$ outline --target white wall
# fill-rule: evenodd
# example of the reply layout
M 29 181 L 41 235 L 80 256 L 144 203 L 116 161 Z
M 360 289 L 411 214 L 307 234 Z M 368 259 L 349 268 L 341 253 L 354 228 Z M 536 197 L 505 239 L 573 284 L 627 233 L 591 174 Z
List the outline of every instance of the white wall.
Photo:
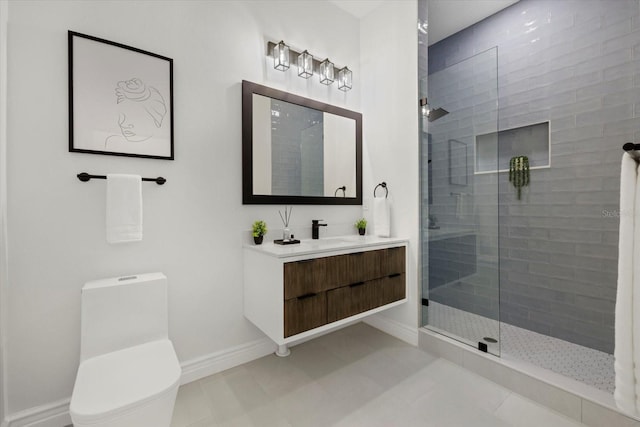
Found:
M 360 35 L 358 21 L 326 1 L 276 1 L 266 2 L 214 1 L 205 2 L 13 1 L 9 3 L 8 183 L 9 307 L 7 375 L 9 415 L 70 397 L 79 357 L 80 288 L 87 280 L 161 270 L 169 277 L 170 334 L 182 363 L 265 337 L 242 316 L 242 244 L 254 219 L 265 219 L 276 238 L 281 206 L 241 206 L 241 80 L 245 79 L 354 110 L 360 110 L 360 95 L 364 77 L 360 77 L 359 52 Z M 145 49 L 174 59 L 175 161 L 126 158 L 67 152 L 67 33 L 68 29 Z M 117 172 L 166 177 L 168 182 L 162 187 L 146 182 L 143 187 L 144 207 L 144 241 L 112 247 L 105 242 L 105 181 L 79 182 L 75 175 L 82 171 L 97 173 Z M 316 79 L 299 79 L 294 70 L 284 74 L 271 68 L 264 54 L 265 37 L 290 44 L 354 69 L 354 89 L 347 93 L 320 84 Z M 311 218 L 323 218 L 329 225 L 322 233 L 354 232 L 352 224 L 361 214 L 360 207 L 295 206 L 291 225 L 296 236 L 309 236 Z M 377 178 L 389 180 L 397 204 L 396 219 L 412 208 L 408 223 L 396 221 L 394 230 L 405 233 L 414 224 L 418 206 L 405 201 L 411 191 L 398 181 L 414 177 L 390 172 L 401 162 L 383 160 L 387 139 L 368 135 L 382 151 L 372 162 Z M 380 121 L 381 112 L 372 111 L 366 122 L 399 127 L 391 120 Z M 405 63 L 415 56 L 415 46 L 407 46 Z M 413 154 L 404 147 L 390 158 Z M 371 173 L 364 189 L 373 189 Z M 416 130 L 405 129 L 402 135 L 411 133 L 415 142 Z M 395 91 L 387 101 L 397 103 Z
M 5 370 L 6 346 L 4 330 L 6 326 L 7 310 L 7 288 L 8 284 L 7 269 L 6 224 L 6 198 L 7 194 L 6 179 L 6 136 L 7 105 L 6 101 L 7 85 L 7 37 L 8 3 L 0 0 L 0 424 L 4 421 L 7 395 L 6 383 L 4 374 Z
M 379 315 L 375 325 L 391 324 L 407 330 L 406 340 L 417 343 L 418 310 L 419 192 L 417 53 L 417 1 L 394 1 L 384 3 L 361 20 L 361 67 L 363 75 L 362 107 L 364 134 L 364 163 L 368 166 L 363 177 L 365 207 L 371 206 L 374 186 L 383 181 L 387 182 L 392 208 L 392 216 L 391 234 L 410 238 L 408 282 L 409 286 L 409 303 Z M 365 218 L 371 216 L 371 211 L 364 211 Z

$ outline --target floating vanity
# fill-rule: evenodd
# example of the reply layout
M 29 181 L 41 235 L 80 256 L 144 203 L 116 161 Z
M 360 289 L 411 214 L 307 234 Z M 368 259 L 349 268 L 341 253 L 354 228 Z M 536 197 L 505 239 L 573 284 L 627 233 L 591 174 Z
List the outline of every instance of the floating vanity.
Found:
M 402 304 L 407 301 L 406 276 L 406 239 L 352 236 L 313 240 L 303 240 L 300 244 L 283 246 L 270 242 L 263 245 L 244 245 L 244 315 L 279 346 L 277 354 L 283 356 L 288 354 L 287 344 L 320 333 L 380 311 Z

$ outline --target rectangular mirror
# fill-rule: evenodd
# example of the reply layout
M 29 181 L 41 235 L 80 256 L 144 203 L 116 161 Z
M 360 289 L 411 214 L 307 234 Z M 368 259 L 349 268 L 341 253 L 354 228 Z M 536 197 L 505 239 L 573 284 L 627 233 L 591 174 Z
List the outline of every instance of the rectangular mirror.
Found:
M 246 81 L 243 81 L 243 204 L 295 204 L 362 205 L 362 114 Z
M 468 166 L 467 159 L 467 144 L 463 142 L 453 139 L 449 139 L 448 143 L 449 155 L 449 172 L 450 184 L 459 185 L 467 185 Z

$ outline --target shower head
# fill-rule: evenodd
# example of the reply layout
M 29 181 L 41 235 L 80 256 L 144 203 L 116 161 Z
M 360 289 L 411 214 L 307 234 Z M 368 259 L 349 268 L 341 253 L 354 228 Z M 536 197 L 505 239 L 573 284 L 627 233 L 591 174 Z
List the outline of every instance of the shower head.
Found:
M 422 115 L 427 117 L 428 121 L 431 122 L 436 120 L 450 113 L 442 108 L 431 109 L 428 102 L 428 100 L 426 97 L 419 100 L 419 104 L 421 108 Z
M 429 122 L 432 122 L 450 113 L 446 110 L 442 108 L 438 108 L 436 109 L 430 110 L 427 116 Z

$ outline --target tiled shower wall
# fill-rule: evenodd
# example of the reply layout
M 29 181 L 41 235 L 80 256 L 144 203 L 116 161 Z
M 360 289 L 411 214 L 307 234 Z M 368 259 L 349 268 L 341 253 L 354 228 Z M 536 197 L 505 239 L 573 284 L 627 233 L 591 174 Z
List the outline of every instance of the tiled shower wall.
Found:
M 272 156 L 272 194 L 296 195 L 309 195 L 322 196 L 324 192 L 324 179 L 322 167 L 324 161 L 323 140 L 323 116 L 322 112 L 287 102 L 271 99 L 271 115 L 272 130 L 271 138 Z
M 617 273 L 618 210 L 620 161 L 623 142 L 640 140 L 640 5 L 638 0 L 523 0 L 503 11 L 430 47 L 429 52 L 429 74 L 434 73 L 495 46 L 498 50 L 499 129 L 508 129 L 546 121 L 550 121 L 551 168 L 531 171 L 531 184 L 523 193 L 522 200 L 517 200 L 506 173 L 499 173 L 500 319 L 508 323 L 611 353 L 614 340 L 614 313 Z M 496 174 L 472 175 L 473 205 L 481 203 L 483 189 L 495 188 Z

